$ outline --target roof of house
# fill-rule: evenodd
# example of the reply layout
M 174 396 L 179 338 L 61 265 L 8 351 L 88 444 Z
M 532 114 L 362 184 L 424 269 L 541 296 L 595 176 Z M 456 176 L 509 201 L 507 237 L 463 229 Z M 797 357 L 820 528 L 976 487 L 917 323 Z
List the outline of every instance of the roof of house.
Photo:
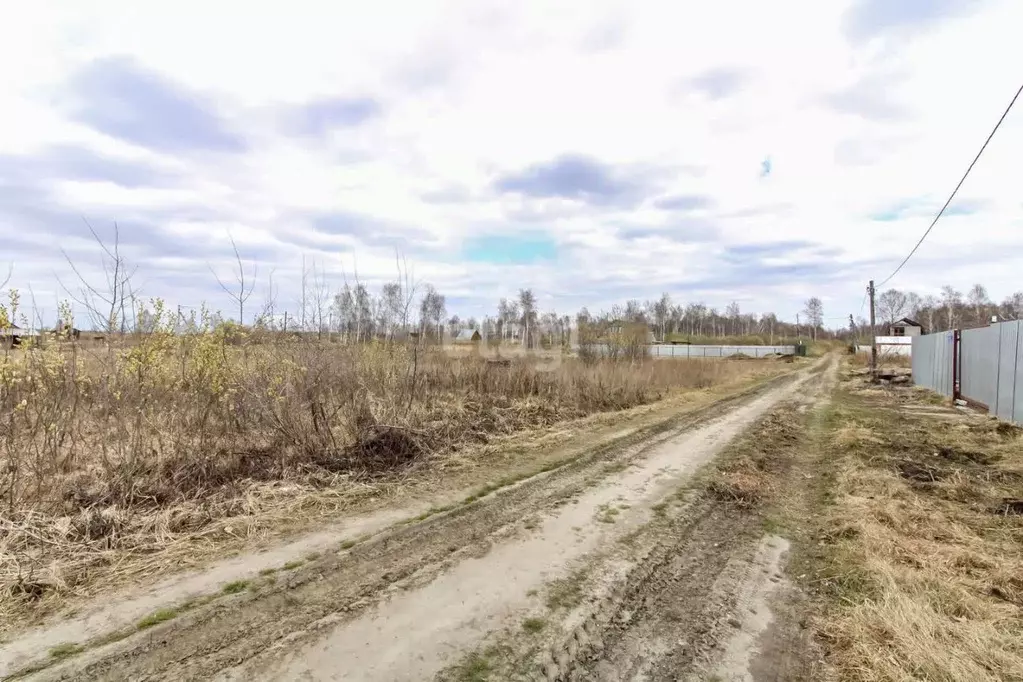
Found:
M 470 341 L 476 338 L 482 338 L 478 330 L 462 329 L 457 331 L 453 338 L 455 340 L 461 340 Z
M 921 327 L 924 326 L 908 317 L 903 317 L 892 324 L 896 325 Z
M 12 324 L 6 329 L 0 329 L 0 336 L 39 336 L 39 332 L 32 330 L 27 330 L 22 328 L 17 325 Z

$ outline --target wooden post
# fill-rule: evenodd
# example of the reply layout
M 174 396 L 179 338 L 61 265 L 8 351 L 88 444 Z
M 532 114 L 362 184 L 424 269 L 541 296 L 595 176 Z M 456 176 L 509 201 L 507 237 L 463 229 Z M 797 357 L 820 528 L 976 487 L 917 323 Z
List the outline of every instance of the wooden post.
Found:
M 875 378 L 877 367 L 877 356 L 875 308 L 875 292 L 874 281 L 870 280 L 868 288 L 869 301 L 870 305 L 870 322 L 871 344 L 871 358 L 870 362 L 871 376 Z

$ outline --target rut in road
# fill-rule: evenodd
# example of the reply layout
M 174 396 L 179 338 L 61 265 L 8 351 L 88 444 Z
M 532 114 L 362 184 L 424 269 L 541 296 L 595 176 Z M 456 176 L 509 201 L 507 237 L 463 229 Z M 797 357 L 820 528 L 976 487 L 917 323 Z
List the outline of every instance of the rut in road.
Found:
M 541 672 L 546 680 L 651 681 L 699 681 L 710 679 L 747 682 L 822 679 L 819 653 L 798 612 L 802 597 L 783 574 L 789 540 L 765 533 L 759 516 L 742 505 L 724 504 L 714 495 L 696 494 L 683 507 L 651 523 L 631 539 L 623 553 L 632 558 L 631 567 L 602 594 L 574 614 L 579 623 L 557 639 L 542 656 Z M 809 408 L 826 402 L 837 379 L 837 363 L 832 362 L 818 381 L 756 425 L 732 456 L 769 451 L 775 477 L 791 486 L 790 451 L 806 445 L 800 440 Z M 538 679 L 527 672 L 521 679 Z
M 804 371 L 738 398 L 727 400 L 672 423 L 638 433 L 630 446 L 604 450 L 494 495 L 325 558 L 257 593 L 217 602 L 144 635 L 41 672 L 39 679 L 116 679 L 159 678 L 403 680 L 427 679 L 455 662 L 488 631 L 496 631 L 536 608 L 536 592 L 549 581 L 563 577 L 589 556 L 650 521 L 652 508 L 761 415 L 795 394 L 814 374 Z M 615 510 L 615 524 L 598 522 Z

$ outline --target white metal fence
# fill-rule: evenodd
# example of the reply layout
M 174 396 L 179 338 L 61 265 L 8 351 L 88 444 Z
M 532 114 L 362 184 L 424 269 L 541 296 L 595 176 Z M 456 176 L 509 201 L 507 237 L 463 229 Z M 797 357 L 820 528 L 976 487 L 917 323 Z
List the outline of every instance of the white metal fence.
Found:
M 793 345 L 766 346 L 746 345 L 698 345 L 676 344 L 652 344 L 645 346 L 651 357 L 682 358 L 719 358 L 740 355 L 757 358 L 773 355 L 797 355 L 797 347 Z M 600 354 L 609 354 L 610 350 L 605 344 L 594 344 L 586 346 L 589 351 Z
M 792 345 L 785 346 L 725 345 L 654 344 L 653 344 L 650 347 L 650 354 L 654 357 L 698 358 L 703 357 L 725 357 L 739 355 L 744 355 L 757 358 L 772 355 L 796 355 L 796 347 Z

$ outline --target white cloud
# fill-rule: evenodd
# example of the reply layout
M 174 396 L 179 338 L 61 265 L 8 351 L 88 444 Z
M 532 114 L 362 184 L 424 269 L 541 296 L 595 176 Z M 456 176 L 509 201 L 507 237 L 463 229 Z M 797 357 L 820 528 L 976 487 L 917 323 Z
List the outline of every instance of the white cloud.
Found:
M 228 308 L 205 264 L 230 268 L 228 233 L 267 271 L 275 258 L 282 298 L 296 298 L 302 254 L 377 283 L 393 274 L 395 245 L 416 263 L 416 274 L 457 300 L 457 311 L 480 315 L 522 285 L 536 287 L 544 306 L 600 308 L 627 296 L 655 297 L 664 289 L 680 300 L 703 299 L 792 316 L 809 294 L 824 297 L 829 316 L 856 313 L 867 278 L 883 279 L 917 240 L 1018 86 L 1023 8 L 1010 0 L 990 0 L 941 19 L 908 16 L 856 14 L 856 40 L 848 38 L 851 3 L 763 3 L 575 2 L 571 3 L 423 2 L 333 3 L 296 0 L 285 5 L 231 2 L 51 2 L 22 3 L 0 32 L 0 240 L 9 243 L 0 260 L 15 260 L 17 284 L 54 292 L 54 271 L 68 275 L 61 256 L 40 244 L 41 233 L 65 239 L 79 224 L 56 224 L 83 214 L 95 224 L 120 220 L 151 293 L 189 305 L 203 298 Z M 927 291 L 981 281 L 999 298 L 1015 290 L 1023 238 L 1018 190 L 1023 113 L 1017 109 L 1007 121 L 962 191 L 977 211 L 945 218 L 893 284 Z M 74 75 L 113 56 L 168 87 L 244 141 L 243 151 L 153 148 L 73 116 Z M 619 173 L 642 171 L 642 203 L 588 202 L 496 192 L 498 179 L 570 155 L 583 155 Z M 63 144 L 164 173 L 148 185 L 101 177 L 68 177 L 66 171 L 5 178 L 11 167 Z M 558 260 L 509 267 L 464 260 L 463 244 L 480 232 L 514 235 L 524 230 L 546 232 L 559 246 Z M 296 108 L 330 100 L 365 101 L 362 116 L 319 136 L 298 133 L 286 123 Z M 700 210 L 664 212 L 653 203 L 668 194 L 707 198 Z M 741 256 L 730 248 L 769 242 L 792 243 L 776 253 Z M 124 115 L 132 108 L 110 96 L 91 105 Z M 906 202 L 915 206 L 893 221 L 870 219 Z M 7 198 L 31 196 L 46 212 Z M 897 22 L 899 31 L 878 30 L 877 21 Z M 760 163 L 770 157 L 771 175 L 760 178 Z M 545 177 L 571 183 L 554 168 Z M 137 125 L 159 125 L 158 112 Z

